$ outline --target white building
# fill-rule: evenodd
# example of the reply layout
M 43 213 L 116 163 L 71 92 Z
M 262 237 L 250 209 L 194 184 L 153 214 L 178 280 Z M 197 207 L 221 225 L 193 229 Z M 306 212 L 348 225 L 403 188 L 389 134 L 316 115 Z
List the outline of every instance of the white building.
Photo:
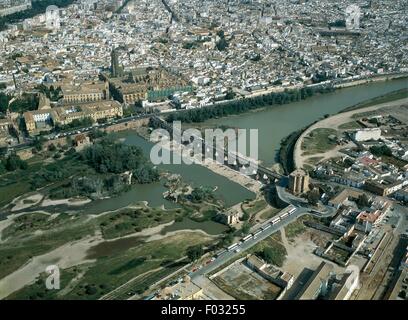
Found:
M 377 128 L 367 128 L 369 129 L 364 129 L 358 130 L 354 133 L 354 137 L 355 141 L 359 142 L 366 141 L 375 140 L 379 140 L 381 137 L 381 129 Z

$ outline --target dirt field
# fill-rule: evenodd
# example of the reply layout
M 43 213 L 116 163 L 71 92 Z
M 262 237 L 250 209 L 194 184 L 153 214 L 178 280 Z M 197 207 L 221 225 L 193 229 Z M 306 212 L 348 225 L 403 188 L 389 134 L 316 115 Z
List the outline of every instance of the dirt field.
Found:
M 233 264 L 226 272 L 224 272 L 212 280 L 218 287 L 230 295 L 237 299 L 250 300 L 273 300 L 277 298 L 281 290 L 279 287 L 265 279 L 261 276 L 247 267 L 242 263 Z
M 317 246 L 323 246 L 327 241 L 331 239 L 331 236 L 325 233 L 313 230 L 308 228 L 307 230 L 295 238 L 289 244 L 284 231 L 281 231 L 282 241 L 288 253 L 284 264 L 281 269 L 295 276 L 295 278 L 298 277 L 305 268 L 315 270 L 319 265 L 324 260 L 313 253 Z M 344 268 L 335 265 L 335 272 L 343 272 Z

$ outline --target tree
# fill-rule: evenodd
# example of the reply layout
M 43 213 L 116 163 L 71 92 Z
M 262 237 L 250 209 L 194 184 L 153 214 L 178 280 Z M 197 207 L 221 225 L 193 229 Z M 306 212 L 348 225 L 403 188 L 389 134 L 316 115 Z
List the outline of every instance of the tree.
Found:
M 0 93 L 0 113 L 6 113 L 7 109 L 8 109 L 8 105 L 10 98 L 5 94 L 1 92 Z
M 19 156 L 14 153 L 12 153 L 6 158 L 4 166 L 5 167 L 7 171 L 14 171 L 18 169 L 27 169 L 28 166 L 26 162 L 22 160 L 21 159 Z
M 202 202 L 206 200 L 210 200 L 214 198 L 214 194 L 213 190 L 209 187 L 197 187 L 199 188 L 194 188 L 192 192 L 191 193 L 191 198 L 192 202 L 198 203 Z
M 44 142 L 45 142 L 45 139 L 42 137 L 38 138 L 36 137 L 32 144 L 34 148 L 38 151 L 42 151 Z
M 249 213 L 245 212 L 244 212 L 241 218 L 242 221 L 247 221 L 250 217 Z
M 307 199 L 308 203 L 312 205 L 312 206 L 316 206 L 317 205 L 320 198 L 320 195 L 318 189 L 312 189 L 314 190 L 310 190 L 307 194 Z
M 385 145 L 380 145 L 382 146 L 372 146 L 370 149 L 370 151 L 373 155 L 377 157 L 386 156 L 392 156 L 392 151 L 389 147 Z
M 370 205 L 370 203 L 369 199 L 366 194 L 361 194 L 358 198 L 356 204 L 357 202 L 358 207 L 361 209 L 367 207 L 371 206 Z
M 258 253 L 262 258 L 264 260 L 268 263 L 271 264 L 281 267 L 282 266 L 285 259 L 287 253 L 285 248 L 281 245 L 277 246 L 271 247 L 266 247 L 259 253 Z
M 243 235 L 247 235 L 249 233 L 251 225 L 247 222 L 245 222 L 242 227 L 241 232 Z
M 217 49 L 220 51 L 225 51 L 227 49 L 228 45 L 228 43 L 225 38 L 221 38 L 216 44 Z
M 204 253 L 204 250 L 202 245 L 195 245 L 197 246 L 192 246 L 187 249 L 187 253 L 186 253 L 188 257 L 191 261 L 195 261 L 201 257 Z

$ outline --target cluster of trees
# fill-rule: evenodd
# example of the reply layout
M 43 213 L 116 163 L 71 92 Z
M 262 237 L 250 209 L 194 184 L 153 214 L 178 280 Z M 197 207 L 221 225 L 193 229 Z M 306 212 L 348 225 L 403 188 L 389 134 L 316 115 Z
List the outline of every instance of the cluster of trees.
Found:
M 14 171 L 18 169 L 20 169 L 24 170 L 28 168 L 28 166 L 27 162 L 21 159 L 17 154 L 13 153 L 5 157 L 3 161 L 2 159 L 0 162 L 0 174 L 4 173 L 6 171 Z
M 128 171 L 132 171 L 136 180 L 140 183 L 149 183 L 159 180 L 159 174 L 157 170 L 153 168 L 150 162 L 145 158 L 141 149 L 135 146 L 127 146 L 122 143 L 118 143 L 108 137 L 104 137 L 98 143 L 86 148 L 82 154 L 82 158 L 89 166 L 93 168 L 99 173 L 103 174 L 110 173 L 119 174 Z
M 65 152 L 65 159 L 44 166 L 36 172 L 31 174 L 30 181 L 33 190 L 55 182 L 67 180 L 66 183 L 50 191 L 50 197 L 55 199 L 68 198 L 78 196 L 85 196 L 94 198 L 98 198 L 106 194 L 115 195 L 127 190 L 129 186 L 126 180 L 120 174 L 130 170 L 133 174 L 133 179 L 138 183 L 144 184 L 158 181 L 159 177 L 159 173 L 143 155 L 140 148 L 132 146 L 127 146 L 95 132 L 95 133 L 101 140 L 97 143 L 87 148 L 81 153 L 77 153 L 72 148 Z M 50 144 L 49 151 L 55 151 L 56 147 Z
M 191 262 L 198 260 L 204 253 L 204 249 L 202 245 L 197 245 L 187 248 L 186 254 L 190 260 Z
M 212 200 L 216 197 L 215 196 L 213 189 L 210 187 L 205 187 L 201 186 L 193 189 L 190 196 L 191 197 L 191 201 L 195 203 L 199 203 L 205 201 Z
M 328 25 L 330 27 L 338 27 L 336 28 L 342 27 L 346 27 L 346 21 L 341 19 L 339 19 L 333 22 L 329 22 Z
M 73 173 L 74 169 L 70 166 L 64 166 L 62 162 L 57 163 L 52 163 L 41 168 L 35 173 L 33 175 L 30 182 L 33 190 L 54 182 L 61 181 L 70 177 Z
M 63 199 L 80 196 L 90 197 L 96 199 L 101 198 L 104 194 L 115 195 L 119 194 L 125 191 L 129 188 L 120 177 L 121 176 L 111 174 L 106 176 L 94 175 L 88 175 L 77 177 L 72 178 L 70 182 L 60 187 L 50 190 L 50 197 L 53 199 Z
M 308 192 L 306 196 L 307 198 L 308 203 L 312 205 L 312 206 L 316 206 L 317 205 L 320 198 L 320 194 L 319 189 L 315 188 L 314 188 Z
M 10 111 L 15 112 L 23 112 L 35 110 L 37 109 L 39 101 L 39 98 L 37 94 L 27 93 L 23 93 L 22 96 L 14 100 L 10 105 Z
M 356 202 L 357 206 L 361 209 L 365 208 L 370 207 L 371 203 L 370 204 L 370 199 L 368 198 L 366 194 L 361 194 L 358 198 Z
M 55 5 L 59 7 L 66 7 L 73 3 L 76 0 L 43 0 L 41 1 L 32 1 L 32 7 L 31 9 L 16 13 L 0 18 L 0 31 L 5 29 L 7 23 L 14 23 L 24 19 L 31 18 L 37 15 L 45 12 L 47 7 L 51 5 Z
M 333 91 L 334 89 L 330 87 L 324 87 L 312 88 L 308 87 L 308 88 L 289 90 L 278 93 L 271 93 L 256 97 L 231 101 L 212 107 L 189 110 L 185 112 L 173 113 L 167 117 L 167 122 L 180 121 L 190 123 L 196 123 L 205 121 L 209 119 L 222 117 L 230 115 L 243 113 L 255 109 L 278 104 L 279 105 L 301 100 L 305 99 L 319 93 L 323 93 Z
M 56 132 L 58 132 L 75 129 L 78 128 L 88 127 L 92 126 L 94 122 L 92 118 L 90 117 L 86 117 L 82 119 L 75 119 L 70 123 L 65 125 L 55 124 L 55 128 Z
M 261 251 L 257 253 L 263 260 L 270 264 L 280 267 L 282 267 L 286 257 L 287 252 L 286 251 L 284 247 L 280 245 L 273 248 L 271 247 L 266 247 Z
M 10 97 L 2 92 L 0 92 L 0 113 L 6 114 L 5 113 L 7 112 L 8 106 L 10 99 Z
M 218 31 L 217 34 L 220 38 L 220 39 L 216 44 L 216 48 L 220 51 L 224 51 L 228 48 L 229 44 L 227 40 L 225 39 L 225 35 L 223 31 L 221 30 L 222 31 Z
M 54 87 L 52 84 L 49 88 L 43 84 L 40 85 L 35 88 L 41 92 L 41 93 L 45 94 L 47 98 L 48 98 L 52 101 L 58 101 L 61 97 L 62 99 L 62 91 L 61 87 L 54 88 Z
M 392 151 L 389 147 L 385 145 L 380 145 L 382 146 L 374 146 L 370 147 L 370 151 L 373 155 L 377 157 L 386 156 L 392 156 Z

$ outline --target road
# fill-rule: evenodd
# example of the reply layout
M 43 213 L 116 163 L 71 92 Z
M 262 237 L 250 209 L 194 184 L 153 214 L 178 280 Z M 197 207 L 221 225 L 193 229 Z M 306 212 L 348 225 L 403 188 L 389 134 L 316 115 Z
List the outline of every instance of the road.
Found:
M 239 245 L 239 251 L 233 250 L 224 252 L 212 262 L 204 266 L 200 269 L 194 272 L 190 273 L 192 280 L 198 277 L 203 276 L 213 271 L 227 263 L 230 260 L 239 255 L 244 251 L 248 250 L 259 242 L 265 239 L 273 234 L 290 223 L 307 214 L 311 214 L 308 208 L 298 207 L 293 213 L 282 219 L 278 223 L 271 225 L 268 229 L 264 230 L 259 229 L 252 234 L 258 233 L 256 232 L 261 231 L 261 233 L 254 238 L 254 237 L 244 242 Z M 336 211 L 331 211 L 323 215 L 316 213 L 311 215 L 319 217 L 326 217 L 334 214 Z M 281 216 L 288 210 L 286 209 L 281 212 L 279 216 L 274 216 L 271 220 Z M 263 226 L 267 226 L 266 222 Z

